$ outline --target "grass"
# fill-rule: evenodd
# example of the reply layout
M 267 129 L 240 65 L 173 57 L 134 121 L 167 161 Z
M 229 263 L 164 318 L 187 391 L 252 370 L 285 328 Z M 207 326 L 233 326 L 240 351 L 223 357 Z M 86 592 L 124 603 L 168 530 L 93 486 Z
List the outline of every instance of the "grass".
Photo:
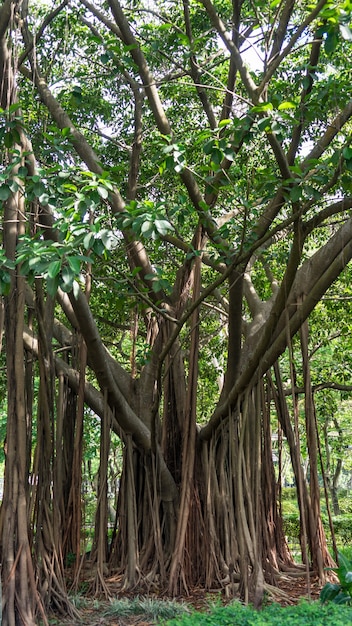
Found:
M 224 607 L 218 603 L 209 606 L 208 610 L 203 612 L 193 611 L 191 607 L 185 603 L 173 600 L 162 600 L 155 598 L 137 597 L 132 599 L 127 598 L 117 599 L 112 599 L 109 603 L 105 602 L 94 601 L 87 599 L 87 606 L 79 601 L 74 602 L 83 610 L 84 624 L 97 624 L 97 615 L 101 623 L 108 624 L 124 623 L 137 624 L 141 620 L 161 626 L 288 626 L 352 626 L 352 607 L 344 606 L 331 603 L 311 602 L 303 601 L 297 605 L 285 607 L 275 604 L 266 606 L 261 612 L 250 606 L 245 606 L 237 601 Z M 57 619 L 51 619 L 49 623 L 53 626 L 73 625 L 72 621 Z
M 169 620 L 164 626 L 280 626 L 284 625 L 295 626 L 345 626 L 352 625 L 352 608 L 329 604 L 323 605 L 319 602 L 310 603 L 303 602 L 295 606 L 285 607 L 275 604 L 265 607 L 263 611 L 257 611 L 251 607 L 244 606 L 237 602 L 225 607 L 216 607 L 209 613 L 202 613 L 196 612 Z

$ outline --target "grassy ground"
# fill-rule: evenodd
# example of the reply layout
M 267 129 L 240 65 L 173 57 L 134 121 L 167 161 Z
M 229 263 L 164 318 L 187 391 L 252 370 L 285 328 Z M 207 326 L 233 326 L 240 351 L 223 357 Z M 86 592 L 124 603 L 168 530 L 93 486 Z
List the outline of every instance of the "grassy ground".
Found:
M 295 606 L 284 607 L 274 604 L 265 608 L 261 611 L 256 611 L 250 607 L 246 607 L 238 603 L 224 607 L 220 607 L 207 614 L 195 613 L 168 621 L 167 626 L 262 626 L 270 625 L 275 626 L 289 625 L 294 626 L 343 626 L 352 625 L 352 608 L 332 604 L 323 606 L 320 602 L 309 603 L 305 602 Z
M 196 611 L 191 606 L 179 601 L 137 597 L 132 599 L 115 599 L 108 602 L 91 601 L 85 598 L 80 600 L 76 599 L 76 605 L 81 613 L 81 618 L 75 624 L 82 626 L 267 626 L 352 626 L 352 607 L 348 607 L 334 604 L 322 605 L 319 601 L 311 602 L 303 601 L 296 605 L 282 606 L 274 603 L 265 607 L 262 611 L 257 611 L 236 601 L 226 606 L 221 605 L 205 606 L 202 611 Z M 50 620 L 50 626 L 74 626 L 73 621 L 60 618 Z

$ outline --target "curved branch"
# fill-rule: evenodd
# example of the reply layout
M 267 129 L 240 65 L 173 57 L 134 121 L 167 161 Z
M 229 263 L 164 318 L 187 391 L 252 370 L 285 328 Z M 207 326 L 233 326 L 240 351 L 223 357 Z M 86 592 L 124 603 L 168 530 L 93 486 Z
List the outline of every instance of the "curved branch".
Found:
M 47 27 L 55 18 L 68 4 L 70 0 L 63 0 L 59 6 L 54 9 L 47 15 L 45 17 L 35 36 L 35 40 L 33 39 L 19 57 L 18 62 L 18 68 L 22 65 L 28 56 L 32 51 L 34 46 L 40 39 L 44 33 Z M 28 8 L 28 1 L 22 5 L 25 15 L 22 16 L 25 20 L 27 18 Z
M 259 100 L 257 90 L 257 86 L 253 80 L 247 68 L 243 62 L 241 54 L 238 48 L 226 30 L 225 26 L 220 18 L 216 9 L 210 0 L 200 0 L 207 12 L 209 18 L 211 22 L 221 38 L 223 42 L 233 57 L 237 71 L 238 71 L 248 94 L 251 98 L 254 104 L 258 104 Z
M 115 22 L 111 21 L 108 17 L 93 4 L 87 0 L 81 0 L 81 4 L 83 4 L 100 22 L 106 26 L 109 30 L 120 38 L 121 38 L 121 33 L 118 27 Z
M 142 147 L 142 115 L 143 95 L 139 89 L 134 91 L 134 100 L 135 104 L 134 113 L 134 140 L 132 146 L 132 151 L 130 161 L 130 165 L 128 177 L 128 190 L 127 194 L 128 200 L 133 200 L 136 198 L 137 190 L 137 185 L 139 173 L 140 158 Z
M 314 20 L 319 14 L 326 4 L 326 0 L 320 0 L 316 7 L 315 7 L 298 28 L 284 49 L 281 54 L 272 59 L 272 61 L 259 86 L 257 90 L 258 96 L 262 94 L 270 80 L 283 60 L 291 51 L 293 47 L 303 33 L 306 29 Z
M 289 22 L 291 16 L 295 5 L 295 0 L 286 0 L 286 1 L 281 10 L 280 19 L 278 24 L 276 25 L 274 38 L 272 46 L 271 51 L 268 57 L 268 64 L 275 60 L 281 49 L 287 34 L 287 29 Z
M 122 41 L 130 47 L 130 53 L 138 68 L 155 121 L 157 127 L 161 135 L 172 136 L 172 129 L 161 102 L 156 82 L 150 70 L 144 55 L 141 49 L 138 41 L 135 37 L 126 18 L 122 8 L 118 0 L 109 0 L 109 5 L 113 14 L 121 34 Z M 212 240 L 223 244 L 225 250 L 228 246 L 226 242 L 220 242 L 220 238 L 216 233 L 217 229 L 211 217 L 204 207 L 204 199 L 200 191 L 196 181 L 192 173 L 188 168 L 184 168 L 180 173 L 180 177 L 186 188 L 190 199 L 200 216 L 203 225 Z
M 306 171 L 310 166 L 310 161 L 318 159 L 330 145 L 333 140 L 352 115 L 352 100 L 350 100 L 345 107 L 334 119 L 328 126 L 322 137 L 318 141 L 312 150 L 305 158 L 301 164 L 302 171 Z
M 332 382 L 328 381 L 312 385 L 312 389 L 313 393 L 323 390 L 330 389 L 345 392 L 352 392 L 352 384 L 350 385 Z M 284 395 L 289 397 L 292 393 L 297 394 L 303 394 L 305 391 L 303 387 L 295 387 L 294 390 L 290 389 L 284 389 Z
M 186 33 L 190 43 L 191 52 L 189 61 L 191 70 L 191 76 L 195 85 L 201 103 L 208 119 L 209 124 L 212 129 L 215 129 L 217 125 L 213 109 L 209 100 L 208 99 L 206 89 L 201 84 L 201 76 L 195 55 L 192 51 L 193 43 L 193 37 L 190 17 L 189 4 L 189 0 L 183 0 L 183 8 L 186 31 Z
M 167 467 L 159 448 L 157 453 L 161 479 L 160 484 L 160 491 L 162 500 L 166 502 L 174 500 L 178 497 L 178 492 L 174 480 Z M 93 386 L 93 385 L 86 381 L 84 388 L 84 398 L 85 402 L 94 412 L 99 418 L 104 419 L 105 413 L 104 395 Z M 80 374 L 74 369 L 68 366 L 68 364 L 56 355 L 54 355 L 54 363 L 56 372 L 58 376 L 63 374 L 67 379 L 68 383 L 73 390 L 78 392 L 80 381 Z M 26 328 L 23 335 L 25 348 L 36 356 L 38 355 L 38 342 L 31 331 Z M 112 412 L 112 428 L 119 437 L 124 436 L 126 432 L 121 432 L 121 425 L 115 416 L 114 412 Z
M 352 208 L 352 197 L 347 197 L 333 203 L 326 207 L 316 214 L 309 220 L 304 224 L 304 229 L 307 234 L 313 231 L 316 227 L 320 225 L 328 218 L 332 216 L 348 210 Z

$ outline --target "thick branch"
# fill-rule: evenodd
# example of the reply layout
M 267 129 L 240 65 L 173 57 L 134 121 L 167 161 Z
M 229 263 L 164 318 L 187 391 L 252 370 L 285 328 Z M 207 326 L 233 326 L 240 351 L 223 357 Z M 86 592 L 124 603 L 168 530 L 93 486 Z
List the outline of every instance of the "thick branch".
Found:
M 319 159 L 320 157 L 329 146 L 333 140 L 352 115 L 352 100 L 350 100 L 345 107 L 334 119 L 330 124 L 323 135 L 303 161 L 301 165 L 302 172 L 310 168 L 310 164 L 311 160 Z
M 292 337 L 299 329 L 302 323 L 306 319 L 327 290 L 343 270 L 352 257 L 352 217 L 339 230 L 330 241 L 314 255 L 306 261 L 297 273 L 287 306 L 291 303 L 293 307 L 293 314 L 287 316 L 283 315 L 277 330 L 268 348 L 263 352 L 255 351 L 255 358 L 251 358 L 243 372 L 229 393 L 227 399 L 217 407 L 207 425 L 202 428 L 200 435 L 202 439 L 208 439 L 221 420 L 228 415 L 229 410 L 234 407 L 239 397 L 247 385 L 256 380 L 266 372 L 274 363 L 287 346 L 287 329 L 285 325 L 285 318 L 289 320 L 289 333 Z M 295 306 L 299 294 L 303 296 L 303 302 L 299 307 Z M 259 334 L 264 334 L 270 319 Z
M 352 208 L 352 197 L 346 197 L 331 204 L 326 207 L 316 214 L 309 220 L 305 224 L 304 229 L 306 233 L 310 233 L 317 227 L 322 224 L 325 220 L 334 215 L 342 213 Z
M 275 28 L 275 33 L 271 51 L 268 58 L 268 63 L 269 63 L 276 58 L 280 51 L 284 42 L 287 33 L 287 29 L 289 22 L 291 16 L 295 5 L 295 0 L 286 0 L 286 1 L 281 10 L 280 19 L 278 23 Z

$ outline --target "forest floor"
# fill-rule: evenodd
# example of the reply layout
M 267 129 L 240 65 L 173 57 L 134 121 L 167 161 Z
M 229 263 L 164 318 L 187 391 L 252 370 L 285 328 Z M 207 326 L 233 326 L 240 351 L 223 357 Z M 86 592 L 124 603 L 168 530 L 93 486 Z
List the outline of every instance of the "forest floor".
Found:
M 109 626 L 155 626 L 159 621 L 141 612 L 134 615 L 125 613 L 118 608 L 116 600 L 125 600 L 124 607 L 128 601 L 133 602 L 137 596 L 142 599 L 147 597 L 142 590 L 141 595 L 122 592 L 116 581 L 108 580 L 107 587 L 109 594 L 109 599 L 103 598 L 97 598 L 93 599 L 91 595 L 81 596 L 81 604 L 77 603 L 80 617 L 76 619 L 69 617 L 65 618 L 56 616 L 50 619 L 50 626 Z M 296 604 L 302 599 L 317 600 L 319 596 L 321 585 L 318 579 L 310 578 L 310 588 L 308 592 L 306 576 L 282 576 L 277 587 L 268 587 L 266 598 L 266 603 L 275 602 L 285 606 Z M 236 597 L 229 598 L 221 591 L 208 592 L 203 589 L 193 589 L 189 595 L 176 598 L 172 600 L 192 610 L 205 612 L 215 605 L 224 604 L 233 601 Z M 166 605 L 170 599 L 154 595 L 149 595 L 147 599 L 156 600 L 158 606 L 163 599 Z

